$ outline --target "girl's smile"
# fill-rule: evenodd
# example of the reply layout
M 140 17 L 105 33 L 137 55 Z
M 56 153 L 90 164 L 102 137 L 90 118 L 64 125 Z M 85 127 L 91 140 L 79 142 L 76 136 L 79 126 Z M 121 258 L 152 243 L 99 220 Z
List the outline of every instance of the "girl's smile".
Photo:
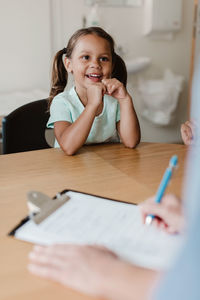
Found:
M 101 74 L 93 73 L 89 73 L 91 74 L 86 74 L 87 79 L 88 78 L 93 82 L 101 82 L 101 81 L 103 77 Z

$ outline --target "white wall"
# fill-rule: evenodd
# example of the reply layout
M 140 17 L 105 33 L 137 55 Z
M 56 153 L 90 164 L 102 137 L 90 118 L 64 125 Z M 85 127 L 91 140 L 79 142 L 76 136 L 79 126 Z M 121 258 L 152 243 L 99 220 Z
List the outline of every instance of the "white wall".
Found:
M 13 91 L 32 90 L 39 89 L 48 94 L 50 77 L 50 63 L 53 53 L 65 46 L 72 33 L 83 25 L 83 16 L 87 15 L 90 9 L 90 7 L 84 5 L 84 0 L 0 0 L 0 17 L 1 49 L 0 62 L 1 66 L 0 79 L 0 116 L 1 114 L 1 102 L 6 98 L 1 96 Z M 125 52 L 124 58 L 132 59 L 141 56 L 148 56 L 152 58 L 152 66 L 146 70 L 139 73 L 139 75 L 148 78 L 161 77 L 164 69 L 168 67 L 175 73 L 183 75 L 185 79 L 185 83 L 183 92 L 181 96 L 176 114 L 176 119 L 174 123 L 167 127 L 157 127 L 141 117 L 139 112 L 140 108 L 139 98 L 137 94 L 137 82 L 138 76 L 134 75 L 129 77 L 129 90 L 135 94 L 135 104 L 140 120 L 142 131 L 142 137 L 144 141 L 176 142 L 180 142 L 180 123 L 186 119 L 188 85 L 191 50 L 193 7 L 193 1 L 183 0 L 183 25 L 181 30 L 172 41 L 154 41 L 142 35 L 143 27 L 144 12 L 143 7 L 101 7 L 100 10 L 102 25 L 114 38 L 118 47 L 120 44 Z
M 51 55 L 50 11 L 49 0 L 0 0 L 0 34 L 1 38 L 0 57 L 0 64 L 1 68 L 0 73 L 0 115 L 6 114 L 13 110 L 17 106 L 33 100 L 37 100 L 48 96 L 49 84 L 49 79 Z
M 2 92 L 17 89 L 29 89 L 30 87 L 41 88 L 45 88 L 49 87 L 49 69 L 51 48 L 50 37 L 49 0 L 0 0 L 0 22 L 1 50 L 0 61 L 1 68 L 0 77 L 0 91 Z

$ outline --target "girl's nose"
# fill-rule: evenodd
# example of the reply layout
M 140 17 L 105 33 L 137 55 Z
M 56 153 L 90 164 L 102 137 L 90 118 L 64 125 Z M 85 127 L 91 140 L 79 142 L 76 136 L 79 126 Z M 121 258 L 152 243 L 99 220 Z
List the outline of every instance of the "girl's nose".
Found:
M 95 68 L 99 68 L 97 69 L 101 68 L 101 65 L 99 60 L 97 59 L 93 59 L 91 62 L 91 67 Z

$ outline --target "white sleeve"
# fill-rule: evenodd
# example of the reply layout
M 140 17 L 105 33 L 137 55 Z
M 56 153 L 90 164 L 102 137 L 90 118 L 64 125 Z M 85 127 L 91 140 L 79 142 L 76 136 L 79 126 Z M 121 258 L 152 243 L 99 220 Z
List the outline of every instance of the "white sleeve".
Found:
M 47 127 L 50 128 L 54 128 L 54 123 L 58 121 L 66 121 L 72 123 L 71 113 L 70 110 L 67 100 L 60 95 L 57 95 L 53 100 L 50 107 L 50 117 L 47 123 Z

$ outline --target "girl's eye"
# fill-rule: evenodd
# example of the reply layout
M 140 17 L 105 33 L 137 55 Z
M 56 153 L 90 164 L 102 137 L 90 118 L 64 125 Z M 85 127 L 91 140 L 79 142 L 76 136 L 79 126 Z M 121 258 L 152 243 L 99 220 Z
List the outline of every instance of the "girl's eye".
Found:
M 108 57 L 102 57 L 101 56 L 100 61 L 103 61 L 104 62 L 109 60 Z
M 81 58 L 84 60 L 88 60 L 89 59 L 89 55 L 85 55 Z

